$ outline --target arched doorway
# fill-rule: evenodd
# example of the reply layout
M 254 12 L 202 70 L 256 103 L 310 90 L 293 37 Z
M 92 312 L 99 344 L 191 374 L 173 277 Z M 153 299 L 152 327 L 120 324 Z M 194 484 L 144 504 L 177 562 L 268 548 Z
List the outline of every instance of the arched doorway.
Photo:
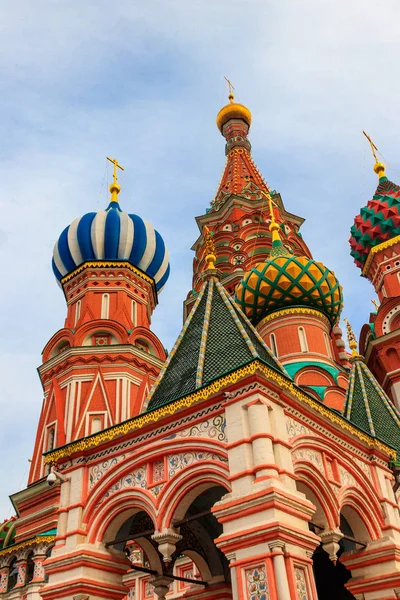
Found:
M 221 588 L 224 593 L 224 598 L 229 598 L 231 593 L 229 564 L 225 556 L 216 546 L 214 540 L 222 534 L 222 527 L 210 510 L 228 491 L 223 487 L 218 485 L 208 487 L 203 483 L 196 489 L 190 490 L 189 495 L 179 504 L 170 524 L 170 529 L 178 533 L 171 559 L 167 564 L 164 557 L 159 551 L 158 540 L 159 535 L 150 516 L 143 510 L 137 511 L 120 523 L 114 539 L 105 542 L 106 548 L 121 556 L 123 552 L 131 564 L 122 581 L 129 591 L 127 597 L 153 598 L 152 579 L 161 577 L 168 580 L 169 590 L 175 598 L 183 598 L 190 591 L 190 597 L 195 599 L 197 594 L 203 595 L 207 592 L 207 598 L 220 598 Z
M 183 554 L 191 555 L 202 577 L 206 577 L 204 570 L 204 562 L 213 580 L 222 582 L 230 585 L 230 571 L 228 562 L 224 554 L 216 547 L 214 540 L 222 534 L 222 526 L 211 512 L 211 508 L 228 492 L 223 486 L 214 486 L 198 494 L 190 505 L 181 521 L 174 523 L 175 528 L 179 529 L 182 540 L 177 544 L 176 551 L 172 558 L 175 560 Z
M 321 544 L 317 547 L 313 555 L 313 569 L 315 582 L 318 596 L 318 600 L 355 600 L 354 596 L 346 589 L 345 585 L 351 577 L 351 573 L 339 560 L 343 552 L 354 550 L 356 545 L 350 538 L 354 538 L 354 534 L 349 524 L 343 515 L 340 515 L 340 530 L 345 536 L 339 542 L 339 550 L 337 554 L 338 561 L 335 563 L 330 559 L 328 554 L 323 548 Z M 318 535 L 321 532 L 312 523 L 309 528 Z
M 354 550 L 357 546 L 352 540 L 355 536 L 350 524 L 344 515 L 340 513 L 340 526 L 337 528 L 337 515 L 338 507 L 334 510 L 333 503 L 328 510 L 327 501 L 322 501 L 323 496 L 316 482 L 313 490 L 306 481 L 298 481 L 297 488 L 317 507 L 309 526 L 310 530 L 318 536 L 325 532 L 333 531 L 341 532 L 344 537 L 338 541 L 339 549 L 336 555 L 337 560 L 333 562 L 322 543 L 316 548 L 312 557 L 314 578 L 318 596 L 318 600 L 355 600 L 354 596 L 344 586 L 351 577 L 351 573 L 339 560 L 343 552 Z

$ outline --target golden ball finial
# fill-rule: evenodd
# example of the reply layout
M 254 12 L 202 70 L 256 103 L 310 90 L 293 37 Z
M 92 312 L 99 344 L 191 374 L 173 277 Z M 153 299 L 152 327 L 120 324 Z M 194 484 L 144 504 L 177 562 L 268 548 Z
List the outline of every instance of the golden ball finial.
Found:
M 374 170 L 376 174 L 377 174 L 379 178 L 385 177 L 385 167 L 384 163 L 380 162 L 376 162 L 374 166 Z
M 229 96 L 228 94 L 229 103 L 222 108 L 219 112 L 217 116 L 216 122 L 219 130 L 222 133 L 223 126 L 231 119 L 240 119 L 246 122 L 249 128 L 251 124 L 252 116 L 250 110 L 245 106 L 241 104 L 234 102 L 234 96 L 232 90 L 233 87 L 227 79 L 230 87 Z

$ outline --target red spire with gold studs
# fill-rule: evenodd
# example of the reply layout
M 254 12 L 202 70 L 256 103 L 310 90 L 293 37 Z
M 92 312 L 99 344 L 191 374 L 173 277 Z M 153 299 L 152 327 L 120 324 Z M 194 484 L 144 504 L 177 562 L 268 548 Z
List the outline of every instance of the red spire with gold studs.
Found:
M 229 86 L 229 103 L 220 110 L 217 116 L 217 125 L 221 133 L 226 138 L 226 153 L 227 159 L 224 171 L 215 197 L 211 204 L 213 209 L 217 210 L 231 194 L 243 195 L 250 199 L 259 195 L 260 191 L 269 192 L 269 188 L 252 159 L 251 154 L 251 145 L 247 137 L 250 127 L 252 118 L 250 110 L 245 106 L 234 101 L 233 88 L 231 82 L 227 79 Z

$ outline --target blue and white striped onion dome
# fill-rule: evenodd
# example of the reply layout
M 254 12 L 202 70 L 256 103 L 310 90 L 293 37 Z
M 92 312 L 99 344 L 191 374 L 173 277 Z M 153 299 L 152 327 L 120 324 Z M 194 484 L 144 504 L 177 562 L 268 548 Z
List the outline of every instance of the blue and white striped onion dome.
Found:
M 64 229 L 54 247 L 52 265 L 55 276 L 59 282 L 83 263 L 89 261 L 127 261 L 154 279 L 157 292 L 161 291 L 169 277 L 170 269 L 168 252 L 161 236 L 151 224 L 134 214 L 129 214 L 122 211 L 117 202 L 111 201 L 107 209 L 89 213 L 74 220 L 69 226 Z

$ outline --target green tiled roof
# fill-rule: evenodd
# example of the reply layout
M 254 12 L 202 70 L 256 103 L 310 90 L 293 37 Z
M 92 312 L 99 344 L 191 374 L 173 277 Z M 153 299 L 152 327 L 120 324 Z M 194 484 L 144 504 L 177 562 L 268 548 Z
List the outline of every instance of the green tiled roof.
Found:
M 259 359 L 287 376 L 286 372 L 248 320 L 231 298 L 218 280 L 212 276 L 203 286 L 168 359 L 149 395 L 148 410 L 152 410 L 191 393 L 217 379 L 223 375 L 244 365 L 255 359 Z
M 0 524 L 0 550 L 12 545 L 14 543 L 15 535 L 15 529 L 16 525 L 15 523 L 16 517 L 11 517 L 13 518 L 7 519 Z
M 344 415 L 358 427 L 396 449 L 400 457 L 400 414 L 376 380 L 361 357 L 354 357 L 345 404 Z

